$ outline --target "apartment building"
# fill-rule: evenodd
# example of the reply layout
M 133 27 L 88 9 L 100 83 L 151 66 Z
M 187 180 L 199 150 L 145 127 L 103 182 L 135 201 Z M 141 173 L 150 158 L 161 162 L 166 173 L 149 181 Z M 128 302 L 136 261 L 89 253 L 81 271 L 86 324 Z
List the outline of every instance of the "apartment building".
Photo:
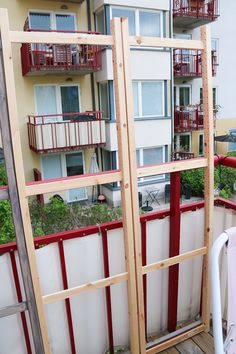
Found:
M 44 45 L 40 44 L 23 44 L 13 48 L 18 107 L 26 180 L 48 179 L 91 172 L 91 162 L 95 152 L 99 170 L 109 170 L 118 168 L 117 139 L 112 62 L 112 51 L 110 47 L 58 45 L 51 43 Z M 87 37 L 91 31 L 96 33 L 110 34 L 110 20 L 114 17 L 129 17 L 129 34 L 134 35 L 183 38 L 188 39 L 200 38 L 200 25 L 210 23 L 212 30 L 212 57 L 213 95 L 215 115 L 215 134 L 219 135 L 234 131 L 235 116 L 231 89 L 228 94 L 222 85 L 225 75 L 235 75 L 221 65 L 221 57 L 229 51 L 227 41 L 222 39 L 231 34 L 225 18 L 231 18 L 232 9 L 235 5 L 232 0 L 229 7 L 217 0 L 162 0 L 158 1 L 104 0 L 85 1 L 27 0 L 0 0 L 0 6 L 9 8 L 10 28 L 14 30 L 37 31 L 81 32 Z M 131 48 L 133 91 L 137 164 L 141 166 L 163 162 L 175 159 L 204 155 L 203 133 L 203 121 L 201 79 L 201 53 L 197 51 L 160 49 L 144 48 Z M 158 176 L 139 179 L 139 190 L 145 195 L 150 189 L 163 191 L 169 176 Z M 120 191 L 118 183 L 102 186 L 100 191 L 104 194 L 108 202 L 118 206 L 120 199 Z M 80 201 L 89 199 L 90 189 L 80 188 L 60 195 L 67 201 Z M 234 144 L 216 144 L 218 154 L 235 148 Z M 233 62 L 233 55 L 227 58 L 229 67 Z M 218 16 L 222 11 L 225 16 Z

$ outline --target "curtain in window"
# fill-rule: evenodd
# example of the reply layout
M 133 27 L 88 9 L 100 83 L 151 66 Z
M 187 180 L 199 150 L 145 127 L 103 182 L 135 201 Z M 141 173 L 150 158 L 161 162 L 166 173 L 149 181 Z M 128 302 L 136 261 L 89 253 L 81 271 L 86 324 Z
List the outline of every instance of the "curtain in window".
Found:
M 135 35 L 135 11 L 133 10 L 123 9 L 117 8 L 113 8 L 112 11 L 112 17 L 126 17 L 128 18 L 129 26 L 129 34 L 131 35 Z
M 164 108 L 163 105 L 163 87 L 161 82 L 142 82 L 142 115 L 145 116 L 159 116 L 163 115 Z
M 140 10 L 139 15 L 140 35 L 147 36 L 153 36 L 160 37 L 161 35 L 161 28 L 160 17 L 160 13 L 156 13 L 143 11 L 141 11 Z
M 62 31 L 74 31 L 75 29 L 75 19 L 73 15 L 61 14 L 56 14 L 56 29 Z
M 145 149 L 143 151 L 143 164 L 144 166 L 154 164 L 162 163 L 163 161 L 163 151 L 162 147 L 157 147 L 159 148 L 155 148 Z
M 32 29 L 45 30 L 49 30 L 51 29 L 50 18 L 50 14 L 44 13 L 30 13 L 30 28 Z
M 57 114 L 57 108 L 56 91 L 56 87 L 54 86 L 44 85 L 46 86 L 36 86 L 35 89 L 36 101 L 37 111 L 37 115 L 46 115 L 51 114 L 49 115 Z M 58 119 L 56 116 L 52 116 L 45 119 L 44 122 L 47 123 L 56 121 Z M 37 123 L 42 123 L 38 119 Z
M 62 177 L 61 160 L 60 155 L 48 155 L 42 157 L 42 161 L 43 175 L 45 180 Z

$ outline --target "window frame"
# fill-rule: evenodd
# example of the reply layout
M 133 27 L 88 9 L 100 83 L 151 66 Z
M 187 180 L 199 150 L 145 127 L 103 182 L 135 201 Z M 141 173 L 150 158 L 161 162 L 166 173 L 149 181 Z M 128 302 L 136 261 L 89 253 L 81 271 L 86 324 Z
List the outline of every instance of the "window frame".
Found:
M 133 80 L 132 83 L 138 83 L 138 116 L 135 116 L 134 114 L 134 119 L 140 120 L 141 119 L 155 118 L 164 117 L 166 112 L 165 111 L 165 87 L 164 80 Z M 142 83 L 161 83 L 162 89 L 162 114 L 158 115 L 157 114 L 151 115 L 143 115 L 142 95 L 142 94 Z
M 204 156 L 204 134 L 202 133 L 201 132 L 198 136 L 198 156 Z M 200 154 L 200 139 L 202 136 L 202 154 Z
M 236 143 L 232 142 L 229 142 L 228 145 L 228 151 L 235 151 L 236 149 L 236 144 Z M 232 134 L 233 132 L 233 135 L 236 135 L 236 128 L 230 128 L 232 129 L 228 129 L 228 134 Z M 233 144 L 235 147 L 235 148 L 231 149 L 230 146 L 230 144 Z
M 137 167 L 149 166 L 143 164 L 143 159 L 144 153 L 143 155 L 144 150 L 157 149 L 162 149 L 162 162 L 159 163 L 164 163 L 166 160 L 165 145 L 161 145 L 159 146 L 154 146 L 142 148 L 137 148 L 136 151 Z M 138 179 L 138 182 L 141 183 L 146 182 L 150 182 L 157 181 L 165 179 L 165 174 L 158 174 L 158 175 L 147 177 L 143 177 Z M 137 158 L 138 156 L 138 160 Z
M 160 14 L 160 37 L 154 36 L 158 38 L 163 38 L 164 34 L 164 22 L 163 18 L 164 16 L 163 11 L 159 10 L 148 9 L 142 8 L 137 8 L 126 6 L 118 6 L 114 5 L 110 6 L 110 19 L 112 19 L 113 18 L 112 13 L 112 9 L 118 9 L 123 10 L 121 9 L 129 10 L 133 11 L 135 15 L 134 17 L 135 21 L 135 36 L 140 36 L 140 21 L 139 12 L 147 12 Z
M 29 9 L 28 11 L 29 27 L 30 29 L 31 27 L 30 18 L 30 14 L 33 13 L 37 14 L 38 13 L 42 13 L 49 14 L 50 16 L 50 31 L 57 31 L 56 24 L 56 15 L 70 15 L 74 17 L 74 30 L 72 31 L 77 31 L 77 14 L 73 12 L 64 12 L 48 10 Z
M 174 102 L 174 106 L 180 106 L 180 88 L 184 88 L 185 87 L 189 88 L 189 105 L 193 104 L 192 103 L 192 85 L 190 84 L 176 84 L 177 85 L 174 85 L 175 90 L 176 88 L 176 102 Z

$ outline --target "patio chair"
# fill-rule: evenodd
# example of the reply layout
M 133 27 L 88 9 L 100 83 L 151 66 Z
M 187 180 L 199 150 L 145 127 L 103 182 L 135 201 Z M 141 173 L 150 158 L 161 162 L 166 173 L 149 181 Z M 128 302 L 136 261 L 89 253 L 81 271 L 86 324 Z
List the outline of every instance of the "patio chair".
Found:
M 212 298 L 212 309 L 213 329 L 215 349 L 215 354 L 232 354 L 236 353 L 236 276 L 235 272 L 236 264 L 236 226 L 227 230 L 217 238 L 213 245 L 211 253 L 211 276 Z M 228 303 L 227 326 L 227 335 L 225 341 L 223 340 L 222 325 L 221 298 L 219 263 L 219 259 L 222 249 L 226 244 L 227 250 L 228 276 Z

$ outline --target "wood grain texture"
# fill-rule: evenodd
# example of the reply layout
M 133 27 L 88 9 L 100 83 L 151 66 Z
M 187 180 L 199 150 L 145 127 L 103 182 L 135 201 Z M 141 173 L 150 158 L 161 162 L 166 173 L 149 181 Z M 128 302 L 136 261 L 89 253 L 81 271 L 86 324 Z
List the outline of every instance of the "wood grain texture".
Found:
M 198 335 L 193 337 L 192 339 L 201 349 L 205 354 L 214 354 L 214 341 L 212 336 L 208 333 L 201 333 Z
M 190 339 L 176 345 L 176 347 L 181 354 L 204 354 L 204 352 Z

